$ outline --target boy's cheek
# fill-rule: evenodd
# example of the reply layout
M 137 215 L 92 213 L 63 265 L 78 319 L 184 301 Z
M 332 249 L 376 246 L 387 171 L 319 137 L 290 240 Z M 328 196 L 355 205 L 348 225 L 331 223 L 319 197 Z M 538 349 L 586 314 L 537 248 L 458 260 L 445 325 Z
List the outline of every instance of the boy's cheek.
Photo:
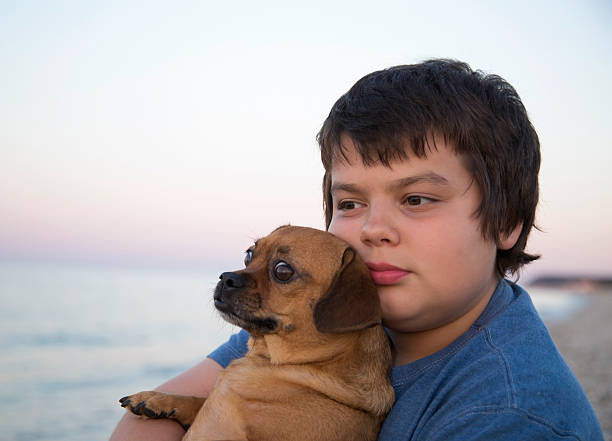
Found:
M 357 241 L 360 236 L 354 232 L 360 230 L 350 222 L 347 222 L 346 219 L 335 217 L 333 217 L 329 226 L 328 231 L 334 235 L 344 240 L 353 246 L 356 239 Z

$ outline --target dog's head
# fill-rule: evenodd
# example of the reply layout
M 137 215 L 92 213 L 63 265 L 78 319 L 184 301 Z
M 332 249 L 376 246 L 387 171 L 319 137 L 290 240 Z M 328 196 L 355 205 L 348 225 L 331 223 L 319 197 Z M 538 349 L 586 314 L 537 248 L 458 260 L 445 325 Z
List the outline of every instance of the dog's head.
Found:
M 364 263 L 347 243 L 326 232 L 304 227 L 284 226 L 277 229 L 268 236 L 258 240 L 246 253 L 245 268 L 239 271 L 222 273 L 214 294 L 215 306 L 226 320 L 245 329 L 253 335 L 296 333 L 346 333 L 379 324 L 381 320 L 380 306 L 375 286 Z

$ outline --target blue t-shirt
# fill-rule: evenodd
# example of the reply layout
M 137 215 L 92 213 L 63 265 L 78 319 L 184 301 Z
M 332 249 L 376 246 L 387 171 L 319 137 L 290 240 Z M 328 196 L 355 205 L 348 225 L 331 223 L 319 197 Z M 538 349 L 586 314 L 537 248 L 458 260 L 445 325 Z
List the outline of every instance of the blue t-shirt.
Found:
M 409 364 L 392 368 L 391 381 L 395 391 L 396 401 L 379 434 L 379 441 L 417 440 L 428 441 L 457 440 L 509 441 L 526 440 L 560 440 L 603 441 L 603 435 L 597 418 L 581 386 L 559 353 L 526 292 L 516 285 L 502 279 L 483 313 L 467 332 L 441 351 Z M 225 367 L 235 358 L 243 356 L 247 349 L 248 334 L 242 330 L 209 356 Z

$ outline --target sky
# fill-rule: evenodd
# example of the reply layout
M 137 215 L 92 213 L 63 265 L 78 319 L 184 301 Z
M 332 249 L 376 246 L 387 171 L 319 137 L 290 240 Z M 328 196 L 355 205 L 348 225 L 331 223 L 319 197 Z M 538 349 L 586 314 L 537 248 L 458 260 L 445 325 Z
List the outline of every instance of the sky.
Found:
M 41 261 L 151 267 L 234 269 L 241 266 L 244 250 L 256 239 L 285 223 L 323 228 L 320 184 L 323 173 L 315 136 L 333 103 L 363 75 L 392 65 L 416 63 L 435 56 L 467 61 L 473 68 L 501 75 L 518 90 L 542 144 L 541 201 L 536 219 L 541 230 L 533 233 L 527 250 L 543 256 L 524 273 L 528 276 L 547 274 L 612 275 L 612 134 L 612 85 L 612 4 L 607 1 L 476 1 L 468 2 L 358 1 L 260 2 L 50 1 L 0 1 L 0 261 Z

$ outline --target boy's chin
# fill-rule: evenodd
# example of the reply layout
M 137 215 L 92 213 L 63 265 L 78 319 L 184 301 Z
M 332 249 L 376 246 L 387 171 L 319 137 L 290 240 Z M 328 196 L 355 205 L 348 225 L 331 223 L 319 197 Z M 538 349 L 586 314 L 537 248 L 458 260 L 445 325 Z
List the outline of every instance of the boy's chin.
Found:
M 417 308 L 411 307 L 407 305 L 398 305 L 395 303 L 381 301 L 382 317 L 382 323 L 384 327 L 395 330 L 399 332 L 417 332 L 428 329 L 426 323 L 423 323 L 423 313 Z

